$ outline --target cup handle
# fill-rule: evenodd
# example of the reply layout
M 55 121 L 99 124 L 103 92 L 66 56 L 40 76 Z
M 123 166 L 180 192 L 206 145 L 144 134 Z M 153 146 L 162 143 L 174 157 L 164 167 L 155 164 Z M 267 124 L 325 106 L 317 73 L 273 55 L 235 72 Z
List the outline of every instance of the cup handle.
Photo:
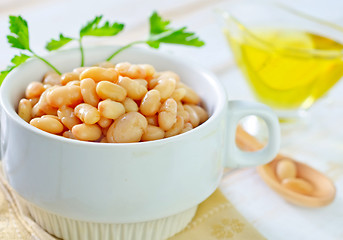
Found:
M 263 104 L 259 103 L 235 100 L 233 101 L 229 101 L 228 108 L 229 106 L 228 117 L 228 146 L 227 157 L 225 165 L 227 167 L 247 167 L 260 165 L 265 164 L 271 161 L 277 154 L 279 150 L 280 146 L 280 128 L 277 116 L 273 112 L 270 108 Z M 269 136 L 269 140 L 267 145 L 263 149 L 253 152 L 245 152 L 239 149 L 235 141 L 236 137 L 236 130 L 239 122 L 242 118 L 251 115 L 255 115 L 262 118 L 266 123 L 268 130 Z

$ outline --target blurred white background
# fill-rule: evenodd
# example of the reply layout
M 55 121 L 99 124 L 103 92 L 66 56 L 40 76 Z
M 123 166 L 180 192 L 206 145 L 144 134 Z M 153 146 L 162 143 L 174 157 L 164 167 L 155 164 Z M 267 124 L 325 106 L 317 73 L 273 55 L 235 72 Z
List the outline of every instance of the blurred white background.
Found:
M 222 33 L 214 9 L 225 7 L 229 2 L 238 2 L 242 0 L 106 0 L 0 0 L 0 69 L 4 69 L 10 63 L 10 59 L 20 51 L 10 48 L 5 36 L 9 33 L 8 26 L 8 15 L 20 15 L 28 21 L 29 27 L 31 48 L 43 55 L 48 52 L 44 49 L 46 42 L 62 33 L 68 36 L 77 37 L 79 29 L 96 15 L 103 14 L 106 20 L 122 22 L 126 24 L 125 30 L 117 36 L 110 38 L 85 38 L 85 44 L 125 44 L 129 41 L 144 39 L 148 33 L 148 18 L 153 10 L 157 10 L 163 17 L 172 21 L 172 26 L 179 27 L 188 26 L 190 30 L 196 32 L 206 43 L 202 50 L 180 46 L 166 45 L 161 50 L 188 59 L 213 71 L 223 83 L 229 94 L 229 99 L 251 99 L 251 95 L 242 76 L 235 66 L 228 46 Z M 221 188 L 225 194 L 237 208 L 263 235 L 272 240 L 306 239 L 317 240 L 343 240 L 342 220 L 343 216 L 343 197 L 342 193 L 343 181 L 343 129 L 341 125 L 343 114 L 343 100 L 342 96 L 343 82 L 341 81 L 330 93 L 331 98 L 326 98 L 316 104 L 311 110 L 312 122 L 316 123 L 310 128 L 305 128 L 288 139 L 283 135 L 283 152 L 322 171 L 334 180 L 338 188 L 337 197 L 334 203 L 327 207 L 316 210 L 312 210 L 296 207 L 287 203 L 264 184 L 254 169 L 243 170 L 225 178 Z M 343 27 L 343 0 L 273 0 L 282 2 L 304 12 L 336 23 Z

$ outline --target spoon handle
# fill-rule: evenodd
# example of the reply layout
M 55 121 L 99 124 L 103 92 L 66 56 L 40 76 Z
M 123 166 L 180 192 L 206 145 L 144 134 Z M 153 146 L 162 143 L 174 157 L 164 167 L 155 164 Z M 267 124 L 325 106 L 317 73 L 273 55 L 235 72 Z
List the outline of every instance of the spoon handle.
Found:
M 245 151 L 256 151 L 261 149 L 265 146 L 261 142 L 247 132 L 240 126 L 237 127 L 236 136 L 236 142 L 239 148 L 240 148 Z M 276 154 L 278 155 L 274 158 L 274 160 L 279 159 L 285 158 L 286 157 L 280 154 Z
M 247 132 L 240 126 L 237 127 L 236 136 L 236 142 L 239 147 L 243 150 L 248 151 L 254 151 L 262 149 L 265 146 L 254 137 Z

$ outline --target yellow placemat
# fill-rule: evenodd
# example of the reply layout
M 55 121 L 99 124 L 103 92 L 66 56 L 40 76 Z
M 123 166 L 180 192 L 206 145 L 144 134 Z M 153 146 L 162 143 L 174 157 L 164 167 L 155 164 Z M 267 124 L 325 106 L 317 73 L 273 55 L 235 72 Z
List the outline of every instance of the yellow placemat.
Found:
M 209 198 L 199 205 L 197 212 L 191 223 L 181 232 L 168 240 L 256 240 L 261 240 L 266 239 L 250 224 L 244 218 L 225 197 L 219 190 L 216 190 Z M 0 240 L 55 240 L 57 239 L 46 232 L 31 219 L 27 209 L 21 204 L 17 204 L 17 200 L 10 187 L 8 186 L 2 173 L 1 162 L 0 165 Z

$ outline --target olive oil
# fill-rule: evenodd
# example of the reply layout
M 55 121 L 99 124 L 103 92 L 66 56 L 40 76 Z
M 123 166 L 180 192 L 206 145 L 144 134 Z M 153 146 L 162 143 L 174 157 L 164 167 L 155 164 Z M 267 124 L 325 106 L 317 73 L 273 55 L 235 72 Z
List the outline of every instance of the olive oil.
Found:
M 319 98 L 323 96 L 343 75 L 343 45 L 331 39 L 313 33 L 293 30 L 257 29 L 253 31 L 251 30 L 236 38 L 227 31 L 225 33 L 229 42 L 237 63 L 246 77 L 254 92 L 258 100 L 276 109 L 307 109 Z

